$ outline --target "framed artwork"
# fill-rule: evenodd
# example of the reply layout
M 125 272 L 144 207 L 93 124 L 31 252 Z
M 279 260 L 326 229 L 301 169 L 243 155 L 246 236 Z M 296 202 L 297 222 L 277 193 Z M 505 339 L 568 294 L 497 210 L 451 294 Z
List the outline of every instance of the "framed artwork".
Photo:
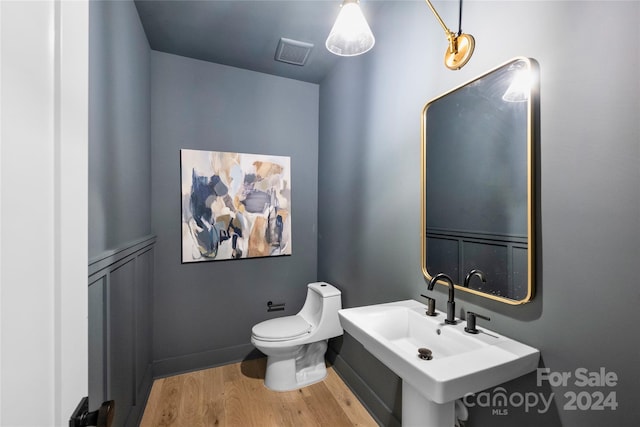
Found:
M 181 149 L 182 263 L 291 255 L 291 186 L 290 157 L 265 155 Z

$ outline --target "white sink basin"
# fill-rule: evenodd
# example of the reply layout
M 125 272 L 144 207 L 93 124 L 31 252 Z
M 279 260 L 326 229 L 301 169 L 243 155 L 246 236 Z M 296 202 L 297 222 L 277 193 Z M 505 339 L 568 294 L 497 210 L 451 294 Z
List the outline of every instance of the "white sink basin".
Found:
M 440 312 L 434 317 L 426 316 L 426 306 L 415 299 L 339 310 L 339 316 L 343 328 L 403 380 L 403 425 L 406 419 L 404 400 L 418 400 L 415 405 L 422 405 L 421 399 L 438 404 L 450 404 L 444 411 L 453 415 L 453 402 L 469 393 L 477 392 L 503 383 L 535 370 L 538 365 L 539 351 L 531 347 L 491 331 L 478 325 L 479 334 L 470 334 L 464 331 L 467 322 L 461 321 L 456 325 L 445 325 L 446 315 Z M 432 360 L 421 359 L 418 355 L 418 348 L 426 348 L 432 351 Z M 421 397 L 404 395 L 417 392 Z

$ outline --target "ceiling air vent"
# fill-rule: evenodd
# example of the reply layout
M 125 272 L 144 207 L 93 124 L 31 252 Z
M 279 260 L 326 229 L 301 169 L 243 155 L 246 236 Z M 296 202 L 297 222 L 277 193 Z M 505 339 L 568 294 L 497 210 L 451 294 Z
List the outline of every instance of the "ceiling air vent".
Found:
M 276 51 L 275 60 L 295 65 L 303 66 L 307 60 L 310 52 L 314 45 L 310 43 L 303 42 L 285 38 L 281 38 Z

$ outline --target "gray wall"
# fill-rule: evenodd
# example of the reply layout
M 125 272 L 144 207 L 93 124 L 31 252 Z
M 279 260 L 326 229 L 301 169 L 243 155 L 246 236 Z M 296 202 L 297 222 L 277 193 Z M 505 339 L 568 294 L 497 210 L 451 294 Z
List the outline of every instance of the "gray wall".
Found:
M 154 348 L 155 374 L 160 375 L 243 359 L 252 349 L 250 342 L 251 326 L 270 317 L 297 313 L 304 301 L 307 283 L 315 281 L 317 270 L 317 182 L 319 86 L 315 85 L 153 51 L 151 55 L 152 144 L 152 227 L 157 236 L 154 294 Z M 180 153 L 181 148 L 290 156 L 292 175 L 292 256 L 181 264 Z M 266 313 L 268 300 L 287 303 L 285 312 Z
M 420 269 L 420 112 L 425 102 L 519 54 L 539 60 L 541 71 L 541 201 L 537 218 L 540 229 L 537 293 L 532 303 L 513 307 L 458 292 L 458 310 L 470 309 L 491 316 L 488 327 L 541 349 L 542 365 L 555 372 L 596 371 L 603 367 L 619 376 L 615 387 L 576 387 L 574 375 L 566 387 L 537 386 L 535 373 L 504 385 L 509 396 L 516 392 L 554 394 L 553 406 L 543 414 L 541 405 L 526 412 L 523 407 L 508 406 L 508 415 L 492 415 L 491 408 L 473 407 L 469 426 L 575 426 L 636 425 L 640 410 L 635 400 L 640 393 L 639 344 L 633 326 L 640 297 L 636 271 L 640 252 L 640 100 L 640 65 L 639 36 L 640 2 L 466 2 L 463 27 L 477 38 L 476 53 L 464 70 L 451 73 L 441 64 L 447 41 L 432 14 L 422 1 L 389 2 L 372 25 L 377 38 L 375 49 L 361 57 L 344 60 L 320 86 L 320 114 L 318 279 L 334 283 L 343 290 L 343 302 L 346 307 L 418 297 L 427 290 Z M 400 412 L 399 381 L 375 361 L 349 335 L 333 343 L 339 369 L 385 425 L 397 423 Z M 565 410 L 566 392 L 614 392 L 619 406 L 614 410 Z M 450 26 L 456 23 L 457 11 L 454 3 L 438 2 L 437 7 Z M 442 288 L 435 292 L 439 310 L 445 310 L 446 296 Z M 630 42 L 620 44 L 620 34 Z
M 115 249 L 151 233 L 150 199 L 151 177 L 150 140 L 150 106 L 149 61 L 150 49 L 136 10 L 132 1 L 94 1 L 90 3 L 89 90 L 89 260 L 108 250 Z
M 96 410 L 104 400 L 116 400 L 114 426 L 132 426 L 138 424 L 151 383 L 151 325 L 153 273 L 153 238 L 149 237 L 151 229 L 150 49 L 133 1 L 90 1 L 89 8 L 89 225 L 88 235 L 89 275 L 88 279 L 89 329 L 89 374 L 88 389 L 90 410 Z

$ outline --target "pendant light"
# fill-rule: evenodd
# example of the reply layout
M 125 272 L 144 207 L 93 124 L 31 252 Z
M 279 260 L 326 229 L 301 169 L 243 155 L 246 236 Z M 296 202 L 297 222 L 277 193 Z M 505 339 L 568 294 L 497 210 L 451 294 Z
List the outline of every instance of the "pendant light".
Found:
M 360 8 L 357 0 L 344 0 L 341 6 L 341 10 L 325 43 L 328 50 L 336 55 L 345 56 L 353 56 L 362 54 L 370 50 L 375 45 L 375 39 L 367 22 Z M 430 0 L 425 0 L 433 13 L 444 30 L 448 40 L 448 47 L 445 53 L 444 60 L 445 66 L 452 70 L 459 70 L 468 62 L 472 55 L 475 47 L 475 40 L 473 36 L 462 32 L 462 0 L 459 0 L 459 29 L 457 34 L 451 31 L 446 25 L 432 4 Z
M 375 45 L 375 39 L 367 22 L 360 8 L 357 0 L 344 0 L 339 14 L 325 43 L 327 49 L 334 54 L 341 56 L 354 56 L 362 54 L 370 50 Z

